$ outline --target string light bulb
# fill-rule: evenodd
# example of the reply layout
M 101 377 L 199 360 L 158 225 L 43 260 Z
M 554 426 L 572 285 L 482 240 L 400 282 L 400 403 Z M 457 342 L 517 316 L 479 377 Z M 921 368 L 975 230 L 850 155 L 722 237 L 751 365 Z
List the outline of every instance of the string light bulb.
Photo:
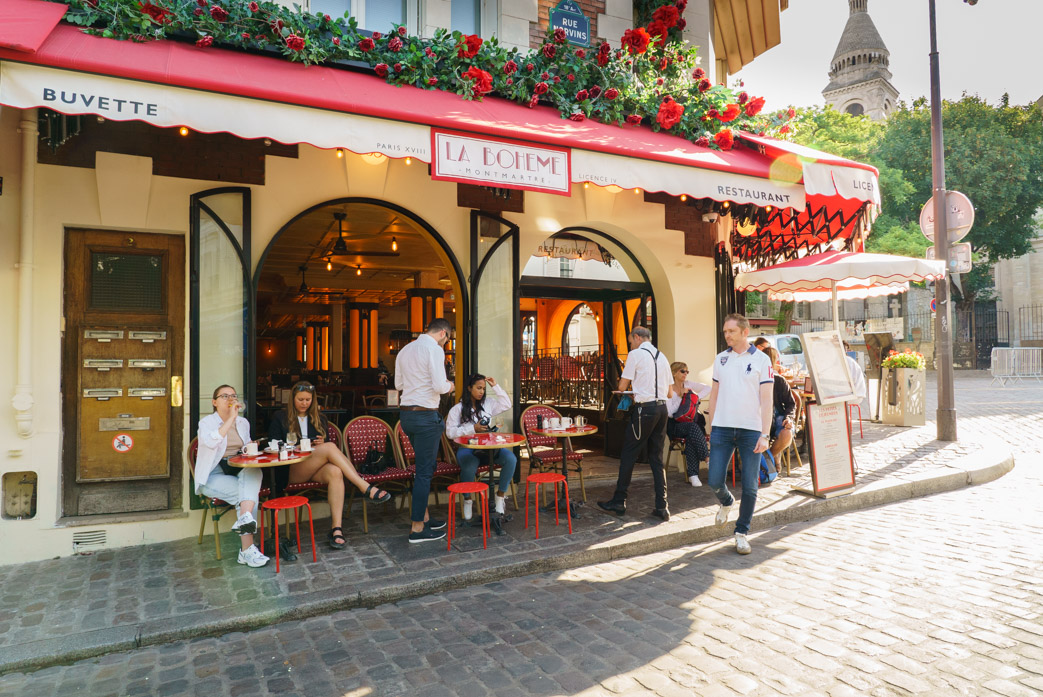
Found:
M 411 157 L 406 157 L 405 160 L 405 164 L 408 165 L 406 166 L 411 165 Z
M 183 126 L 179 128 L 179 132 L 181 136 L 186 136 L 189 134 L 189 130 L 187 127 Z
M 392 251 L 398 251 L 398 245 L 396 237 L 393 236 L 391 246 Z
M 681 202 L 683 202 L 687 201 L 687 196 L 686 194 L 682 194 L 680 197 Z
M 326 264 L 327 271 L 332 271 L 332 261 L 328 257 L 327 262 L 327 266 Z
M 583 187 L 584 189 L 588 189 L 589 187 L 589 182 L 584 182 Z
M 639 194 L 641 193 L 641 189 L 637 187 L 635 187 L 633 191 L 634 191 L 635 194 Z
M 343 158 L 344 156 L 344 152 L 342 148 L 337 148 L 336 151 L 336 157 L 339 158 Z
M 730 204 L 729 200 L 722 203 L 722 208 L 725 209 L 729 208 Z
M 362 275 L 361 266 L 362 265 L 357 265 L 356 274 L 357 276 L 361 276 Z

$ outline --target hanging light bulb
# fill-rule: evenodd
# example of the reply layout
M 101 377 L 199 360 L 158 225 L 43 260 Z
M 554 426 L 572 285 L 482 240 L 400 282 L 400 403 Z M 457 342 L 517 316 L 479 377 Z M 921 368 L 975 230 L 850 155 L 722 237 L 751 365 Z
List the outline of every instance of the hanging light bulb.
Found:
M 328 258 L 327 261 L 327 266 L 326 264 L 327 271 L 332 271 L 332 263 L 330 258 Z
M 357 276 L 361 276 L 362 275 L 361 266 L 362 265 L 357 265 L 356 274 Z
M 187 127 L 183 126 L 179 128 L 179 132 L 181 136 L 186 136 L 189 134 L 189 130 Z
M 589 182 L 584 182 L 583 186 L 585 190 L 589 188 Z
M 344 152 L 342 148 L 337 148 L 336 150 L 336 154 L 337 158 L 343 158 L 344 154 Z
M 406 157 L 405 160 L 405 164 L 407 165 L 411 165 L 411 157 Z
M 634 190 L 633 190 L 635 194 L 639 194 L 641 193 L 641 189 L 639 188 L 634 188 Z
M 683 202 L 687 201 L 687 196 L 686 194 L 682 194 L 680 197 L 681 202 Z
M 391 246 L 392 251 L 398 251 L 398 245 L 397 240 L 393 235 Z

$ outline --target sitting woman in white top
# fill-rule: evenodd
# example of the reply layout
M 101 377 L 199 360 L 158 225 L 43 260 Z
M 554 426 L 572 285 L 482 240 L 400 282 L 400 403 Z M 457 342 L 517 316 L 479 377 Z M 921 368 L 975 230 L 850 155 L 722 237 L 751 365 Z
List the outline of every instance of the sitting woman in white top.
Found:
M 710 386 L 700 383 L 687 381 L 689 370 L 685 362 L 673 362 L 670 367 L 674 379 L 671 392 L 666 401 L 668 415 L 667 434 L 671 440 L 685 439 L 684 451 L 687 475 L 692 486 L 700 486 L 699 471 L 700 462 L 708 459 L 708 447 L 704 429 L 705 418 L 697 412 L 698 399 L 707 397 L 711 390 Z
M 213 413 L 201 419 L 198 425 L 198 448 L 194 472 L 196 493 L 221 500 L 237 507 L 238 519 L 231 529 L 240 535 L 241 547 L 237 563 L 255 567 L 263 567 L 270 559 L 260 552 L 252 540 L 257 527 L 253 512 L 257 508 L 262 475 L 259 469 L 233 467 L 228 464 L 228 458 L 238 454 L 246 443 L 251 442 L 250 423 L 238 414 L 240 404 L 234 387 L 222 385 L 213 392 Z
M 512 408 L 511 398 L 494 379 L 480 374 L 473 374 L 466 381 L 462 398 L 450 411 L 445 421 L 446 432 L 450 439 L 493 431 L 492 418 Z M 518 459 L 510 448 L 495 449 L 494 463 L 500 466 L 499 484 L 494 499 L 496 513 L 505 514 L 504 497 L 513 478 Z M 458 463 L 461 468 L 461 481 L 474 483 L 479 462 L 478 454 L 471 449 L 462 446 L 457 452 Z M 469 520 L 472 515 L 472 504 L 469 495 L 465 495 L 464 518 Z M 492 394 L 487 394 L 487 386 L 492 388 Z

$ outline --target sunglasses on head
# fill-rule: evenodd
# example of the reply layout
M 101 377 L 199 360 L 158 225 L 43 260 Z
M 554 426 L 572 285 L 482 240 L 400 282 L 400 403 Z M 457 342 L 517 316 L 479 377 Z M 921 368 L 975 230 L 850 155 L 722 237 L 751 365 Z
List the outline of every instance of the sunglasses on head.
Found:
M 295 387 L 293 392 L 300 392 L 305 391 L 310 392 L 314 392 L 315 388 L 310 384 L 303 384 Z

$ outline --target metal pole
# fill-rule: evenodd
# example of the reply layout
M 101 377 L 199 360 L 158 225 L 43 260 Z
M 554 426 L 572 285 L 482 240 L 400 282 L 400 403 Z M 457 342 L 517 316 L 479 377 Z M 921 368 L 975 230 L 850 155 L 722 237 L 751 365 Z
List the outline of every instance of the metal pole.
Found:
M 948 264 L 950 246 L 948 235 L 944 158 L 942 112 L 937 41 L 935 0 L 929 0 L 931 111 L 932 161 L 934 208 L 934 231 L 936 259 L 943 260 Z M 936 417 L 937 423 L 937 439 L 941 441 L 957 441 L 957 425 L 953 381 L 953 347 L 951 327 L 950 284 L 948 275 L 935 283 L 936 305 L 935 335 L 938 401 Z
M 837 281 L 831 281 L 831 298 L 833 321 L 833 329 L 840 332 L 838 306 L 837 285 Z

